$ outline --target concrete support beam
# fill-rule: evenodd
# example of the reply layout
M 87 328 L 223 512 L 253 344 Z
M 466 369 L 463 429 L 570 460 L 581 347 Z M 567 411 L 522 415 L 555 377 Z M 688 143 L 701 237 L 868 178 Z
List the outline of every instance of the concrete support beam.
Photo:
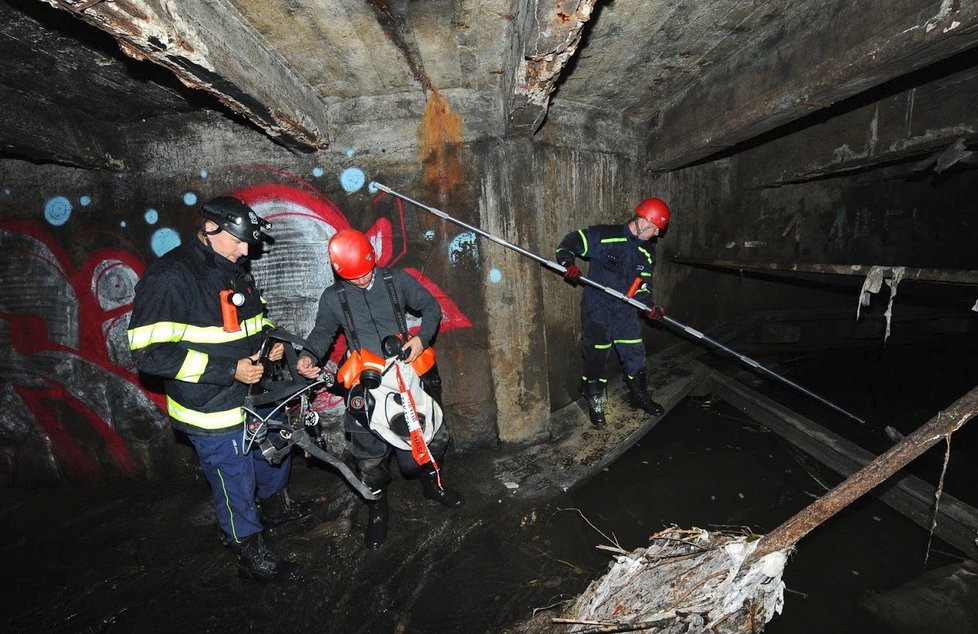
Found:
M 540 127 L 546 115 L 551 95 L 562 72 L 575 54 L 580 43 L 585 23 L 590 19 L 596 0 L 567 0 L 563 2 L 543 2 L 539 0 L 527 0 L 517 17 L 514 58 L 515 74 L 507 97 L 506 110 L 510 133 L 531 135 Z
M 973 95 L 978 93 L 978 70 L 972 67 L 881 99 L 751 150 L 744 166 L 749 172 L 747 183 L 754 188 L 775 187 L 845 174 L 904 161 L 913 161 L 912 169 L 922 174 L 929 172 L 940 174 L 956 164 L 974 164 L 977 158 L 969 147 L 978 143 L 978 114 L 975 110 Z M 968 53 L 959 63 L 974 63 L 978 56 Z
M 82 111 L 59 104 L 39 101 L 36 95 L 27 95 L 10 87 L 5 87 L 0 93 L 0 109 L 4 113 L 0 120 L 0 152 L 24 156 L 35 162 L 46 162 L 83 168 L 121 171 L 126 168 L 117 142 L 118 132 L 115 127 L 92 117 Z
M 803 273 L 839 275 L 864 277 L 868 275 L 879 273 L 885 280 L 894 277 L 896 269 L 900 269 L 901 279 L 927 282 L 978 285 L 978 271 L 941 269 L 930 269 L 911 267 L 882 266 L 866 265 L 821 264 L 758 262 L 749 262 L 729 260 L 711 260 L 677 257 L 672 260 L 680 264 L 736 270 L 772 271 L 783 273 Z
M 139 60 L 149 60 L 170 70 L 184 85 L 210 93 L 233 111 L 251 121 L 274 139 L 293 150 L 310 151 L 328 147 L 329 139 L 326 105 L 321 101 L 313 87 L 300 77 L 244 23 L 235 9 L 224 0 L 185 0 L 178 5 L 160 0 L 132 0 L 125 2 L 93 2 L 89 0 L 41 0 L 48 4 L 71 13 L 114 37 L 127 55 Z
M 706 75 L 663 109 L 660 126 L 648 143 L 651 171 L 673 170 L 797 120 L 868 89 L 978 45 L 978 1 L 930 2 L 922 10 L 920 1 L 896 0 L 889 2 L 858 3 L 842 2 L 829 11 L 823 2 L 810 1 L 803 7 L 796 4 L 787 21 L 774 22 L 757 46 L 746 48 Z

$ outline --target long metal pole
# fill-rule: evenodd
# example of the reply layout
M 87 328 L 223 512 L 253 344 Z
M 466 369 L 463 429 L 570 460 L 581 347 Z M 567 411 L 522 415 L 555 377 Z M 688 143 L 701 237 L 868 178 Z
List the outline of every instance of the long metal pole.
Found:
M 852 419 L 862 424 L 866 421 L 809 390 L 763 366 L 756 361 L 731 349 L 700 332 L 664 314 L 661 321 L 715 347 L 733 356 L 755 369 L 807 395 Z M 442 211 L 395 191 L 374 180 L 371 184 L 377 189 L 424 209 L 443 219 L 464 227 L 490 240 L 515 251 L 562 274 L 566 271 L 566 267 L 554 261 L 549 260 L 474 226 L 457 219 Z M 579 281 L 604 292 L 644 312 L 649 310 L 648 306 L 613 289 L 582 276 Z

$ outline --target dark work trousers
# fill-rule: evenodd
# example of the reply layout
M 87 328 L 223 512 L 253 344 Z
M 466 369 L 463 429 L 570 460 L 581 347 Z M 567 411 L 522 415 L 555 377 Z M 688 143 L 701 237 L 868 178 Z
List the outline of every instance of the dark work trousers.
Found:
M 582 321 L 583 380 L 606 382 L 607 378 L 607 368 L 609 353 L 613 347 L 624 371 L 629 378 L 634 376 L 646 366 L 646 355 L 641 333 L 641 325 L 633 314 L 629 318 L 616 320 L 606 323 L 585 317 Z
M 390 454 L 395 454 L 402 474 L 408 478 L 417 477 L 422 471 L 422 466 L 415 461 L 410 450 L 395 448 L 373 432 L 365 429 L 349 414 L 346 418 L 346 429 L 350 432 L 351 442 L 351 451 L 364 484 L 373 490 L 385 489 L 391 480 L 391 473 L 388 465 Z M 446 426 L 442 425 L 428 444 L 429 452 L 440 467 L 448 446 L 450 435 Z
M 218 523 L 226 536 L 226 543 L 240 542 L 249 536 L 261 532 L 263 528 L 256 506 L 256 494 L 259 499 L 266 499 L 286 486 L 290 472 L 291 456 L 287 455 L 279 465 L 272 465 L 267 462 L 257 445 L 253 445 L 247 455 L 242 452 L 242 434 L 240 430 L 227 435 L 217 436 L 188 435 L 197 453 L 204 474 L 211 486 L 215 511 Z

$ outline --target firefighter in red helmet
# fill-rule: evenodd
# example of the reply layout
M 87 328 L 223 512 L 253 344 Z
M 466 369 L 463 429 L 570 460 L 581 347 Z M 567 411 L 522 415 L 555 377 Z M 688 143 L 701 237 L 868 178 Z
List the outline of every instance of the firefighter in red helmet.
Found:
M 447 450 L 450 438 L 447 426 L 441 424 L 441 384 L 436 365 L 423 368 L 418 364 L 434 352 L 430 348 L 441 318 L 441 309 L 436 299 L 413 277 L 402 270 L 377 267 L 374 248 L 362 232 L 349 229 L 339 231 L 330 239 L 327 250 L 336 280 L 322 293 L 314 328 L 306 339 L 313 354 L 323 359 L 339 331 L 344 331 L 349 348 L 346 359 L 337 376 L 348 389 L 344 425 L 351 438 L 351 450 L 363 481 L 379 498 L 368 502 L 368 518 L 364 544 L 371 549 L 378 549 L 386 539 L 389 517 L 387 491 L 392 476 L 388 464 L 391 454 L 396 456 L 401 472 L 407 477 L 420 477 L 424 496 L 452 509 L 460 508 L 464 502 L 462 495 L 443 486 L 439 466 Z M 426 408 L 430 419 L 437 416 L 438 427 L 431 426 L 431 438 L 427 442 L 431 460 L 419 464 L 412 451 L 399 444 L 397 424 L 386 427 L 378 420 L 379 412 L 397 410 L 389 401 L 380 400 L 382 406 L 374 407 L 384 390 L 383 379 L 394 375 L 393 371 L 376 373 L 372 382 L 359 381 L 345 370 L 359 357 L 366 368 L 379 361 L 382 368 L 393 357 L 397 357 L 419 379 L 421 393 L 410 398 Z M 317 377 L 322 369 L 306 354 L 299 357 L 297 371 L 308 378 Z M 405 313 L 408 309 L 421 315 L 420 328 L 409 333 Z M 386 392 L 400 403 L 407 400 Z M 395 341 L 397 347 L 391 352 L 390 341 Z
M 637 205 L 631 218 L 623 225 L 594 225 L 568 233 L 556 247 L 556 261 L 565 267 L 564 279 L 576 284 L 582 274 L 574 259 L 581 258 L 589 261 L 588 279 L 645 303 L 650 307 L 645 316 L 654 321 L 662 320 L 664 309 L 654 304 L 652 299 L 655 250 L 652 241 L 668 228 L 671 210 L 660 198 L 647 198 Z M 665 410 L 649 396 L 647 389 L 646 358 L 640 323 L 632 306 L 594 287 L 584 286 L 581 303 L 582 339 L 584 362 L 581 388 L 592 424 L 599 428 L 605 425 L 603 398 L 607 377 L 607 364 L 610 351 L 614 349 L 621 363 L 632 406 L 655 416 L 661 416 Z

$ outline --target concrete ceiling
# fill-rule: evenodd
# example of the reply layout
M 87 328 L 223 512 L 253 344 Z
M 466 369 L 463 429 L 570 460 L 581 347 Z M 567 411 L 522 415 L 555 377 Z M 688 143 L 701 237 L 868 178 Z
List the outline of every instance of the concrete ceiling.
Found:
M 125 169 L 125 149 L 114 141 L 121 127 L 136 121 L 212 108 L 245 119 L 297 153 L 324 149 L 336 142 L 339 127 L 365 131 L 399 118 L 417 124 L 433 94 L 442 95 L 465 122 L 464 140 L 506 135 L 534 135 L 571 144 L 591 142 L 596 148 L 632 154 L 657 171 L 675 169 L 768 135 L 782 127 L 974 47 L 978 40 L 978 4 L 968 0 L 764 0 L 609 0 L 422 0 L 0 0 L 0 103 L 6 113 L 0 125 L 0 151 L 9 156 L 102 169 Z

